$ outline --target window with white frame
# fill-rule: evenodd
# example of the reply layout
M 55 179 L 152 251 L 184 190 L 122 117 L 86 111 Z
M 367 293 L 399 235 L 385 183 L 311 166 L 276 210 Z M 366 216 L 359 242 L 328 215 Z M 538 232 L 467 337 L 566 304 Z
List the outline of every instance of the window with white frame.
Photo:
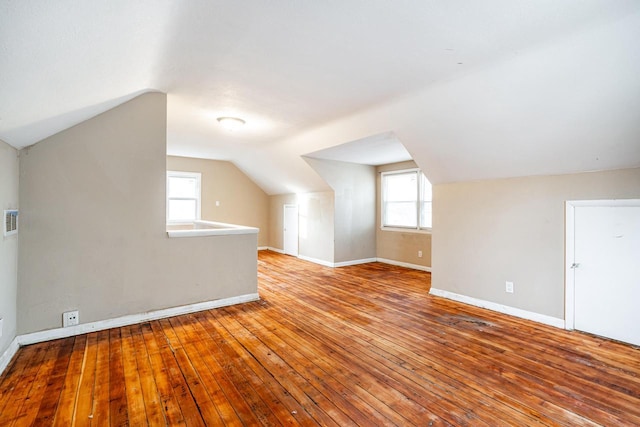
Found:
M 382 217 L 382 227 L 389 228 L 398 228 L 419 230 L 432 228 L 432 186 L 424 174 L 417 169 L 399 171 L 385 172 L 381 173 Z
M 200 219 L 201 209 L 201 174 L 194 172 L 185 172 L 167 171 L 167 197 L 166 208 L 167 222 L 183 222 L 192 221 Z

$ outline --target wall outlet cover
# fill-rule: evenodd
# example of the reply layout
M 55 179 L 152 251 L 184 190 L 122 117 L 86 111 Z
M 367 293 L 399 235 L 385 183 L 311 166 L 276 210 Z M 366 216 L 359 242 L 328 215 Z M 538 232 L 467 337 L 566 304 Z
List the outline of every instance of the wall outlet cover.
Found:
M 505 291 L 508 293 L 514 293 L 514 283 L 509 281 L 507 281 L 506 284 Z
M 75 311 L 64 312 L 63 315 L 63 327 L 65 327 L 74 326 L 79 324 L 79 311 L 75 310 Z

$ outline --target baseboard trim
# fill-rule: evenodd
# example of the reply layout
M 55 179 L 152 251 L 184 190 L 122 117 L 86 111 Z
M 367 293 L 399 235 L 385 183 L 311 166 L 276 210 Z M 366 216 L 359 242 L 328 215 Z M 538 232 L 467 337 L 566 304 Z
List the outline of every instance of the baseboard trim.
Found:
M 564 319 L 557 318 L 525 310 L 471 297 L 447 291 L 434 288 L 431 287 L 430 294 L 452 300 L 506 314 L 563 329 L 565 328 L 565 323 Z
M 257 250 L 260 251 L 271 249 L 267 246 L 258 246 Z
M 64 328 L 58 328 L 16 336 L 18 346 L 26 345 L 98 331 L 117 327 L 121 327 L 164 318 L 206 310 L 254 301 L 260 300 L 258 293 L 252 293 L 223 299 L 208 301 L 142 313 L 123 316 Z
M 310 257 L 309 257 L 302 255 L 298 255 L 298 258 L 307 261 L 321 265 L 328 267 L 334 267 L 334 263 L 327 261 Z
M 393 260 L 382 258 L 377 258 L 377 261 L 383 263 L 399 266 L 428 272 L 431 272 L 431 267 L 408 263 L 400 261 Z
M 366 258 L 368 259 L 363 259 L 347 261 L 335 263 L 332 265 L 335 267 L 342 267 L 356 265 L 374 262 L 378 261 L 377 260 L 377 258 Z
M 9 364 L 19 349 L 20 346 L 18 342 L 18 338 L 16 336 L 11 342 L 9 346 L 5 351 L 0 358 L 0 375 L 2 374 Z
M 298 255 L 299 259 L 332 268 L 336 268 L 367 263 L 378 262 L 399 266 L 424 271 L 431 272 L 431 267 L 424 266 L 398 261 L 382 258 L 371 258 L 347 261 L 335 263 L 310 257 L 303 255 Z M 268 249 L 281 253 L 285 253 L 282 251 L 271 247 Z
M 266 247 L 266 249 L 280 254 L 284 254 L 284 250 L 282 249 L 277 248 L 273 247 Z

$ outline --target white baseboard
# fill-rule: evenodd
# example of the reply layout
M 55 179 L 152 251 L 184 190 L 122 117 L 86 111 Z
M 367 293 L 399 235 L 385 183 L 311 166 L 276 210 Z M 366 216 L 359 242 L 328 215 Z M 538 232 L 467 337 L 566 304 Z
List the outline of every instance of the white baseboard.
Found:
M 277 248 L 273 247 L 266 247 L 266 249 L 277 253 L 284 254 L 284 250 L 282 249 Z
M 335 263 L 332 265 L 335 267 L 342 267 L 346 266 L 357 265 L 367 263 L 376 262 L 378 258 L 370 258 L 366 259 L 363 259 L 347 261 Z
M 64 328 L 60 328 L 20 335 L 16 338 L 18 346 L 26 345 L 93 332 L 113 328 L 131 325 L 144 322 L 185 314 L 259 300 L 259 295 L 255 293 L 228 298 L 197 303 L 142 313 L 123 316 Z
M 258 246 L 257 250 L 260 251 L 271 249 L 267 246 Z
M 298 258 L 307 261 L 321 265 L 329 267 L 334 267 L 334 263 L 327 261 L 301 255 L 299 255 Z
M 431 267 L 423 266 L 404 262 L 380 258 L 371 258 L 347 261 L 335 263 L 310 257 L 303 255 L 299 255 L 298 258 L 307 261 L 329 267 L 336 268 L 367 263 L 374 262 L 379 262 L 404 267 L 424 271 L 431 272 Z M 285 253 L 283 251 L 273 248 L 268 249 L 281 253 Z
M 298 258 L 307 261 L 328 267 L 334 268 L 367 263 L 376 261 L 376 258 L 363 259 L 340 262 L 336 263 L 319 259 L 314 258 L 303 255 L 299 255 Z
M 17 352 L 20 346 L 18 342 L 18 338 L 16 336 L 11 342 L 9 346 L 5 351 L 0 358 L 0 375 L 2 374 Z
M 482 308 L 485 308 L 494 311 L 537 322 L 551 326 L 564 329 L 565 327 L 565 323 L 564 319 L 557 318 L 508 306 L 455 293 L 434 288 L 431 288 L 430 294 Z
M 398 261 L 382 258 L 377 258 L 377 261 L 383 263 L 399 266 L 428 272 L 431 272 L 431 267 L 430 267 Z

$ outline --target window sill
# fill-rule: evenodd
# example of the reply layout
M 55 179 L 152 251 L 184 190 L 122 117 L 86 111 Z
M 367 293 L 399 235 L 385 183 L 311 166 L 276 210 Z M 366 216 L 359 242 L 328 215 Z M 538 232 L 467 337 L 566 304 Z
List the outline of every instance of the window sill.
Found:
M 383 231 L 394 232 L 414 233 L 417 234 L 432 234 L 432 228 L 416 229 L 412 228 L 392 227 L 387 227 L 383 226 L 379 228 Z

